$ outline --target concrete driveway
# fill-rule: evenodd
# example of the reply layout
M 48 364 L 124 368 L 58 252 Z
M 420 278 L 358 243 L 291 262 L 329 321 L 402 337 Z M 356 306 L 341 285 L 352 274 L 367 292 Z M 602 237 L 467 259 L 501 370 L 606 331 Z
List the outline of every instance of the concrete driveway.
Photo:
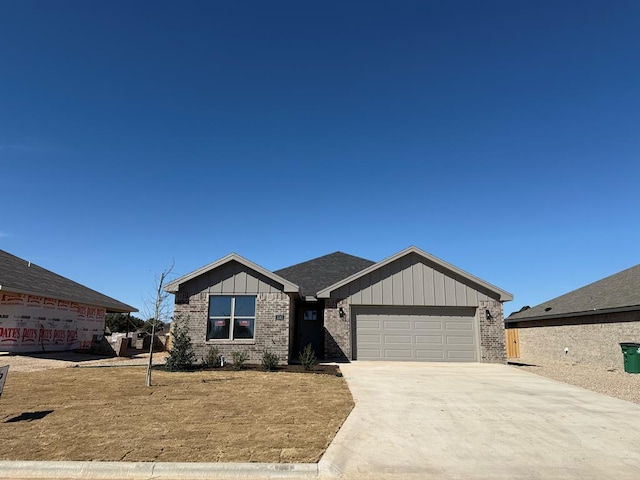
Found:
M 357 405 L 319 463 L 321 473 L 352 478 L 490 479 L 596 479 L 637 480 L 640 476 L 640 406 L 541 377 L 503 365 L 481 364 L 434 364 L 359 361 L 341 366 Z

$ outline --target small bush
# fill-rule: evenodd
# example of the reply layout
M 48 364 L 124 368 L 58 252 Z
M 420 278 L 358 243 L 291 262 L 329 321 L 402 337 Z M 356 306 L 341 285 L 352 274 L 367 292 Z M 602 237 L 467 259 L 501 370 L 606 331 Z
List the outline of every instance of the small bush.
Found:
M 249 356 L 247 352 L 243 351 L 234 351 L 233 353 L 232 351 L 232 356 L 234 368 L 237 370 L 241 370 L 249 359 Z
M 203 366 L 206 368 L 211 368 L 220 367 L 221 362 L 220 361 L 220 353 L 218 347 L 212 345 L 203 360 Z
M 187 320 L 177 316 L 174 323 L 172 346 L 165 365 L 165 370 L 174 371 L 189 370 L 193 368 L 196 356 L 193 350 L 187 322 Z
M 263 354 L 261 366 L 264 371 L 272 371 L 276 370 L 279 362 L 279 358 L 276 354 L 272 353 L 267 350 Z
M 310 343 L 306 346 L 305 346 L 302 352 L 300 352 L 300 361 L 303 366 L 305 370 L 312 370 L 317 363 L 317 358 L 313 349 Z

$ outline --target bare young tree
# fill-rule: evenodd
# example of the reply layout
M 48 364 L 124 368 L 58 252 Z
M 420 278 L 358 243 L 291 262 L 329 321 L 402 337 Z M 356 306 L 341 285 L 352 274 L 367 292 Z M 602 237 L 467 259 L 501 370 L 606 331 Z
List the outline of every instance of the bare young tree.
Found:
M 149 359 L 146 377 L 146 387 L 151 386 L 151 377 L 153 357 L 153 351 L 156 325 L 160 322 L 169 323 L 171 311 L 171 306 L 168 300 L 171 294 L 163 290 L 167 280 L 167 277 L 173 273 L 174 263 L 173 261 L 170 266 L 157 275 L 155 279 L 155 287 L 153 295 L 148 298 L 146 302 L 146 309 L 152 320 L 151 340 L 149 354 Z

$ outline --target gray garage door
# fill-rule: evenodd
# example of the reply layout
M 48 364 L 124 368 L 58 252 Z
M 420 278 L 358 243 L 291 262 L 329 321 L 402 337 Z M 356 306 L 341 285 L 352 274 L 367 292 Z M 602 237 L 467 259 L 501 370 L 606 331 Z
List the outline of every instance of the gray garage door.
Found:
M 354 351 L 356 359 L 365 360 L 472 362 L 478 361 L 475 318 L 475 308 L 412 308 L 359 307 L 355 313 L 356 317 Z

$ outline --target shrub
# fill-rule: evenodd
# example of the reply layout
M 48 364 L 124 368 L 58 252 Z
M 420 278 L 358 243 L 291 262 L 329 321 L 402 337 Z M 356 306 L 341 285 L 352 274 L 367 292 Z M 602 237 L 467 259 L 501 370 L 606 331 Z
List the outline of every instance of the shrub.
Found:
M 317 363 L 317 358 L 313 349 L 310 343 L 305 346 L 302 352 L 300 352 L 300 361 L 303 366 L 305 370 L 312 370 Z
M 186 319 L 177 316 L 174 321 L 172 347 L 169 353 L 165 366 L 166 370 L 173 371 L 189 370 L 193 367 L 196 357 L 192 347 L 191 340 Z
M 220 359 L 220 353 L 218 347 L 214 346 L 211 346 L 206 355 L 203 359 L 203 367 L 208 368 L 220 367 L 221 364 Z
M 241 370 L 249 359 L 249 356 L 247 352 L 243 351 L 234 351 L 233 353 L 232 351 L 232 356 L 234 368 L 237 370 Z
M 275 354 L 267 350 L 264 352 L 261 365 L 263 370 L 268 371 L 273 371 L 277 368 L 279 361 L 279 357 Z

